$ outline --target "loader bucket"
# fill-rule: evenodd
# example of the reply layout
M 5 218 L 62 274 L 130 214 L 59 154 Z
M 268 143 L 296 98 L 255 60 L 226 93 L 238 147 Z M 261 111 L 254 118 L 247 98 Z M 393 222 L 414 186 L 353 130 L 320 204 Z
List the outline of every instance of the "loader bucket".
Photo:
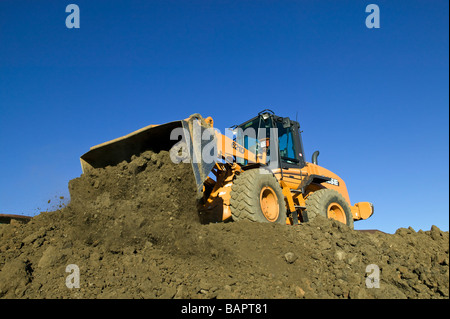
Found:
M 173 146 L 181 141 L 185 141 L 188 149 L 189 158 L 193 171 L 197 186 L 197 190 L 200 196 L 203 190 L 203 183 L 216 163 L 212 161 L 205 162 L 201 155 L 201 151 L 206 143 L 215 142 L 211 140 L 202 141 L 201 137 L 205 129 L 210 127 L 199 114 L 193 114 L 187 119 L 179 121 L 175 121 L 159 125 L 150 125 L 122 137 L 91 147 L 89 151 L 80 157 L 83 174 L 94 168 L 102 168 L 108 166 L 114 166 L 123 161 L 129 162 L 134 154 L 137 156 L 148 150 L 155 152 L 159 152 L 163 150 L 170 151 Z M 215 139 L 214 135 L 211 139 Z

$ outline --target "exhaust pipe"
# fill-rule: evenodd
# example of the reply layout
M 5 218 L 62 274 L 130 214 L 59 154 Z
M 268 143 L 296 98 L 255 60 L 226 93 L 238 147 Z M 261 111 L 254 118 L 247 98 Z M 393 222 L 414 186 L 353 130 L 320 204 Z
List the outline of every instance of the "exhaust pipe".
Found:
M 318 150 L 314 152 L 312 156 L 312 163 L 316 165 L 318 165 L 317 159 L 320 153 Z

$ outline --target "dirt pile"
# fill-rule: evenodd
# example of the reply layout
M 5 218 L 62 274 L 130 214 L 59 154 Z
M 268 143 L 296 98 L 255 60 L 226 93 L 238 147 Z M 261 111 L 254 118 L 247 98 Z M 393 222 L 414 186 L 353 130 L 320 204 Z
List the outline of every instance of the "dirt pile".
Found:
M 342 224 L 321 218 L 295 227 L 244 222 L 201 225 L 197 217 L 195 184 L 189 164 L 172 164 L 167 151 L 156 154 L 148 151 L 126 163 L 93 171 L 71 181 L 69 185 L 71 200 L 68 206 L 54 212 L 42 213 L 27 224 L 0 225 L 0 297 L 5 298 L 443 298 L 449 298 L 449 234 L 433 226 L 431 230 L 425 231 L 402 228 L 392 235 L 381 233 L 370 234 L 351 230 Z M 79 270 L 79 288 L 67 288 L 66 281 L 71 274 L 68 265 L 76 265 Z M 378 268 L 379 288 L 367 288 L 375 283 Z

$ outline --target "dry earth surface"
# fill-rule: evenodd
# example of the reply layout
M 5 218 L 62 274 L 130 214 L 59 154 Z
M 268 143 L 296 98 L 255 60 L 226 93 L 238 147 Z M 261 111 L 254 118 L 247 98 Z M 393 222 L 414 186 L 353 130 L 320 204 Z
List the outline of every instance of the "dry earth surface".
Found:
M 449 298 L 449 234 L 434 226 L 426 231 L 401 228 L 394 234 L 360 232 L 351 229 L 340 223 L 321 218 L 294 227 L 290 226 L 243 222 L 234 222 L 202 225 L 197 216 L 195 185 L 189 164 L 172 164 L 167 151 L 156 154 L 148 151 L 128 162 L 84 174 L 69 183 L 71 201 L 67 206 L 52 212 L 40 213 L 27 224 L 13 223 L 0 226 L 0 298 L 181 298 L 185 299 L 208 298 L 355 298 Z M 69 289 L 66 285 L 66 266 L 76 264 L 80 272 L 80 288 Z M 371 283 L 370 272 L 366 267 L 372 263 L 379 268 L 379 288 L 366 288 L 366 279 Z

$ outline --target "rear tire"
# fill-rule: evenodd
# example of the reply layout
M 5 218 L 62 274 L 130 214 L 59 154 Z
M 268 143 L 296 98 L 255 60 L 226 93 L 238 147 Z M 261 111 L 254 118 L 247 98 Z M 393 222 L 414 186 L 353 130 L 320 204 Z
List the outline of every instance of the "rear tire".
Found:
M 274 175 L 269 171 L 265 169 L 251 169 L 236 176 L 232 186 L 230 202 L 232 218 L 236 221 L 243 220 L 247 220 L 255 222 L 264 222 L 286 224 L 286 208 L 283 193 L 278 181 Z
M 340 193 L 331 189 L 322 189 L 314 192 L 306 199 L 306 209 L 303 213 L 303 220 L 306 222 L 313 220 L 318 215 L 333 219 L 345 224 L 352 229 L 354 228 L 354 224 L 353 217 L 351 213 L 351 209 L 348 203 Z

